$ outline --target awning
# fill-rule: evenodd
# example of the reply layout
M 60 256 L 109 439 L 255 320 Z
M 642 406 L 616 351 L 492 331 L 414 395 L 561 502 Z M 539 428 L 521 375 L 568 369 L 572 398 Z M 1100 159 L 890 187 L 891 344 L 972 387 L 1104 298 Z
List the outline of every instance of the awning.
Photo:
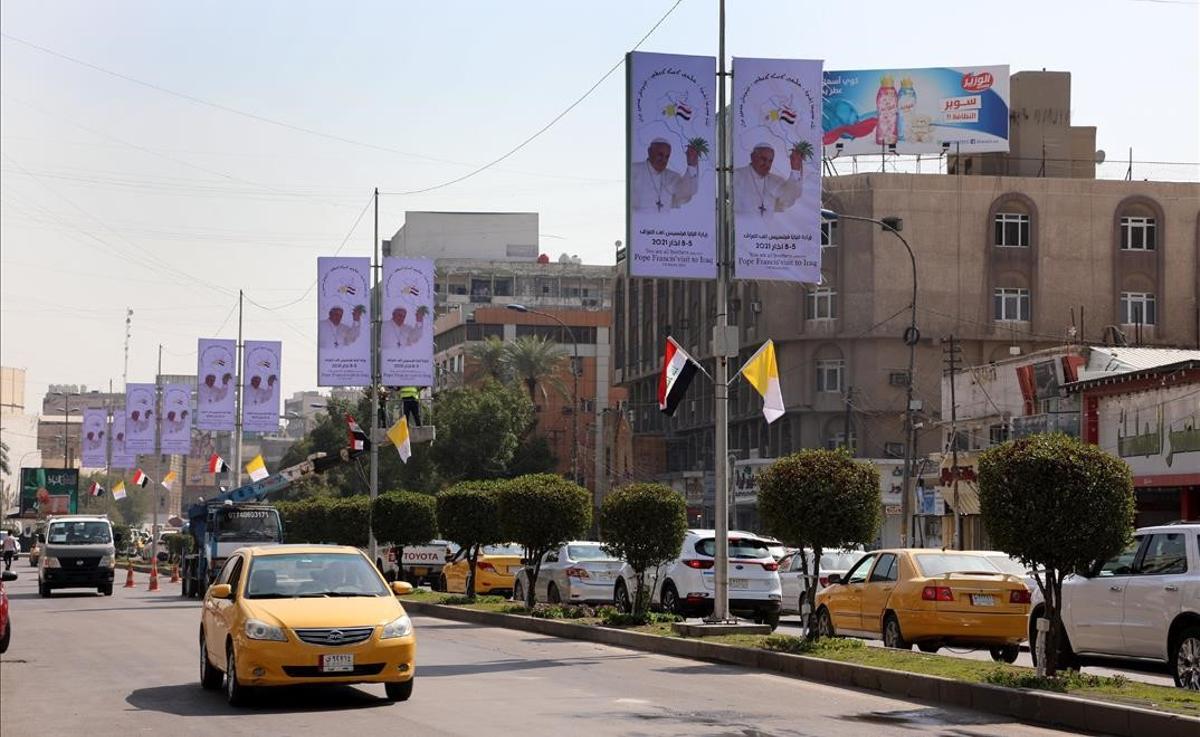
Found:
M 963 515 L 981 515 L 980 499 L 977 485 L 960 481 L 958 486 L 959 506 L 958 512 Z M 940 491 L 947 507 L 948 512 L 954 510 L 954 495 L 953 486 L 940 486 Z

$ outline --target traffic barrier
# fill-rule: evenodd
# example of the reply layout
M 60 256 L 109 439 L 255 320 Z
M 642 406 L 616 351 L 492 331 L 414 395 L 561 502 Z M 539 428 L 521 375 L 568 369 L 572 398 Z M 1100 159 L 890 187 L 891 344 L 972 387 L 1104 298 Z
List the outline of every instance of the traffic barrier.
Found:
M 156 558 L 152 558 L 148 591 L 153 592 L 159 591 L 158 574 L 157 562 Z
M 132 559 L 127 559 L 127 577 L 123 588 L 131 588 L 135 587 Z

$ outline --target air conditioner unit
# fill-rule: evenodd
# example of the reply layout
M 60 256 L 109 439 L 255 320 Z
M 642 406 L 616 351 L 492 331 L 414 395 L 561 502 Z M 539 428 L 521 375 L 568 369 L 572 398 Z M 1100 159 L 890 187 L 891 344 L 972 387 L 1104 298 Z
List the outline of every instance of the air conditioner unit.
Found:
M 752 312 L 756 313 L 761 313 L 762 309 L 762 303 L 759 301 L 751 301 L 751 308 Z
M 906 387 L 908 383 L 908 373 L 905 371 L 900 371 L 896 372 L 889 372 L 889 383 L 891 386 Z

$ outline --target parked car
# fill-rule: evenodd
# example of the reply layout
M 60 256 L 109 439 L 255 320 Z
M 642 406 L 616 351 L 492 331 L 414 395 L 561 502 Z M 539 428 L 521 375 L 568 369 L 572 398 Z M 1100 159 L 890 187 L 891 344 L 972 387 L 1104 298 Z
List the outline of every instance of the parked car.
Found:
M 646 584 L 651 587 L 651 603 L 661 605 L 664 610 L 684 616 L 705 616 L 713 611 L 716 534 L 713 529 L 695 529 L 687 531 L 678 557 L 657 570 L 646 572 Z M 731 613 L 770 625 L 773 629 L 778 626 L 781 608 L 781 589 L 777 563 L 770 553 L 772 542 L 750 532 L 732 531 L 728 534 L 729 554 L 729 605 Z M 631 610 L 636 583 L 633 569 L 625 563 L 614 586 L 614 600 L 623 611 Z
M 11 632 L 12 628 L 9 607 L 9 602 L 6 593 L 4 583 L 17 580 L 18 576 L 16 573 L 9 571 L 3 571 L 0 575 L 0 655 L 6 652 L 11 640 Z
M 459 548 L 449 541 L 435 540 L 425 544 L 405 546 L 402 550 L 394 546 L 387 546 L 386 556 L 382 563 L 381 571 L 388 580 L 404 580 L 416 586 L 424 584 L 432 584 L 453 553 Z M 398 551 L 402 556 L 402 561 L 397 561 Z
M 909 650 L 916 643 L 924 652 L 935 652 L 944 645 L 988 649 L 995 660 L 1012 663 L 1017 658 L 1030 607 L 1030 593 L 1019 576 L 1001 572 L 984 556 L 974 552 L 927 549 L 897 549 L 866 553 L 844 577 L 834 574 L 829 577 L 829 586 L 816 596 L 817 624 L 822 636 L 841 635 L 883 640 L 885 646 Z
M 402 702 L 412 695 L 415 659 L 415 639 L 412 622 L 395 596 L 411 593 L 413 587 L 405 581 L 389 584 L 363 553 L 355 548 L 330 545 L 275 545 L 238 548 L 227 560 L 213 586 L 206 592 L 199 632 L 200 678 L 202 687 L 215 691 L 223 686 L 230 705 L 244 706 L 258 687 L 303 684 L 384 683 L 388 699 Z
M 1167 665 L 1178 687 L 1200 691 L 1200 522 L 1138 528 L 1131 544 L 1124 551 L 1092 570 L 1065 578 L 1063 588 L 1062 619 L 1066 634 L 1058 662 L 1069 667 L 1076 664 L 1078 655 L 1148 659 Z M 1031 650 L 1036 658 L 1036 621 L 1045 613 L 1041 593 L 1035 590 L 1028 628 Z
M 38 567 L 38 587 L 40 596 L 49 597 L 53 590 L 64 588 L 95 588 L 101 595 L 112 596 L 115 561 L 115 552 L 111 524 L 107 517 L 99 515 L 63 515 L 49 518 L 46 537 Z
M 546 553 L 543 558 L 534 594 L 534 602 L 604 604 L 613 602 L 613 584 L 622 569 L 623 562 L 604 549 L 601 543 L 590 541 L 573 541 Z M 528 589 L 528 570 L 522 566 L 515 576 L 513 598 L 522 601 Z
M 515 576 L 522 567 L 523 547 L 513 544 L 485 545 L 481 550 L 476 561 L 475 591 L 480 594 L 512 595 Z M 468 564 L 465 554 L 460 551 L 453 561 L 444 566 L 438 580 L 438 589 L 450 593 L 465 593 Z
M 808 610 L 804 597 L 806 587 L 802 564 L 806 563 L 811 577 L 813 568 L 813 550 L 804 549 L 804 560 L 800 556 L 800 551 L 796 551 L 784 557 L 780 562 L 779 572 L 782 590 L 782 609 L 784 613 L 799 614 L 807 614 Z M 843 575 L 866 554 L 861 547 L 856 549 L 827 551 L 822 552 L 818 574 L 818 592 L 827 586 L 829 576 L 833 574 Z

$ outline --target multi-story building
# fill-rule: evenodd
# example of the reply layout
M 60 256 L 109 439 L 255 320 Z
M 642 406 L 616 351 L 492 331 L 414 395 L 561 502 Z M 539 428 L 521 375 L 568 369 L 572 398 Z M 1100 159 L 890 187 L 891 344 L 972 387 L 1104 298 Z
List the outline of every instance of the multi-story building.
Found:
M 20 468 L 25 467 L 40 467 L 42 459 L 38 444 L 38 415 L 26 413 L 26 372 L 23 368 L 0 367 L 0 439 L 6 447 L 9 471 L 0 473 L 0 520 L 19 510 L 20 480 Z

